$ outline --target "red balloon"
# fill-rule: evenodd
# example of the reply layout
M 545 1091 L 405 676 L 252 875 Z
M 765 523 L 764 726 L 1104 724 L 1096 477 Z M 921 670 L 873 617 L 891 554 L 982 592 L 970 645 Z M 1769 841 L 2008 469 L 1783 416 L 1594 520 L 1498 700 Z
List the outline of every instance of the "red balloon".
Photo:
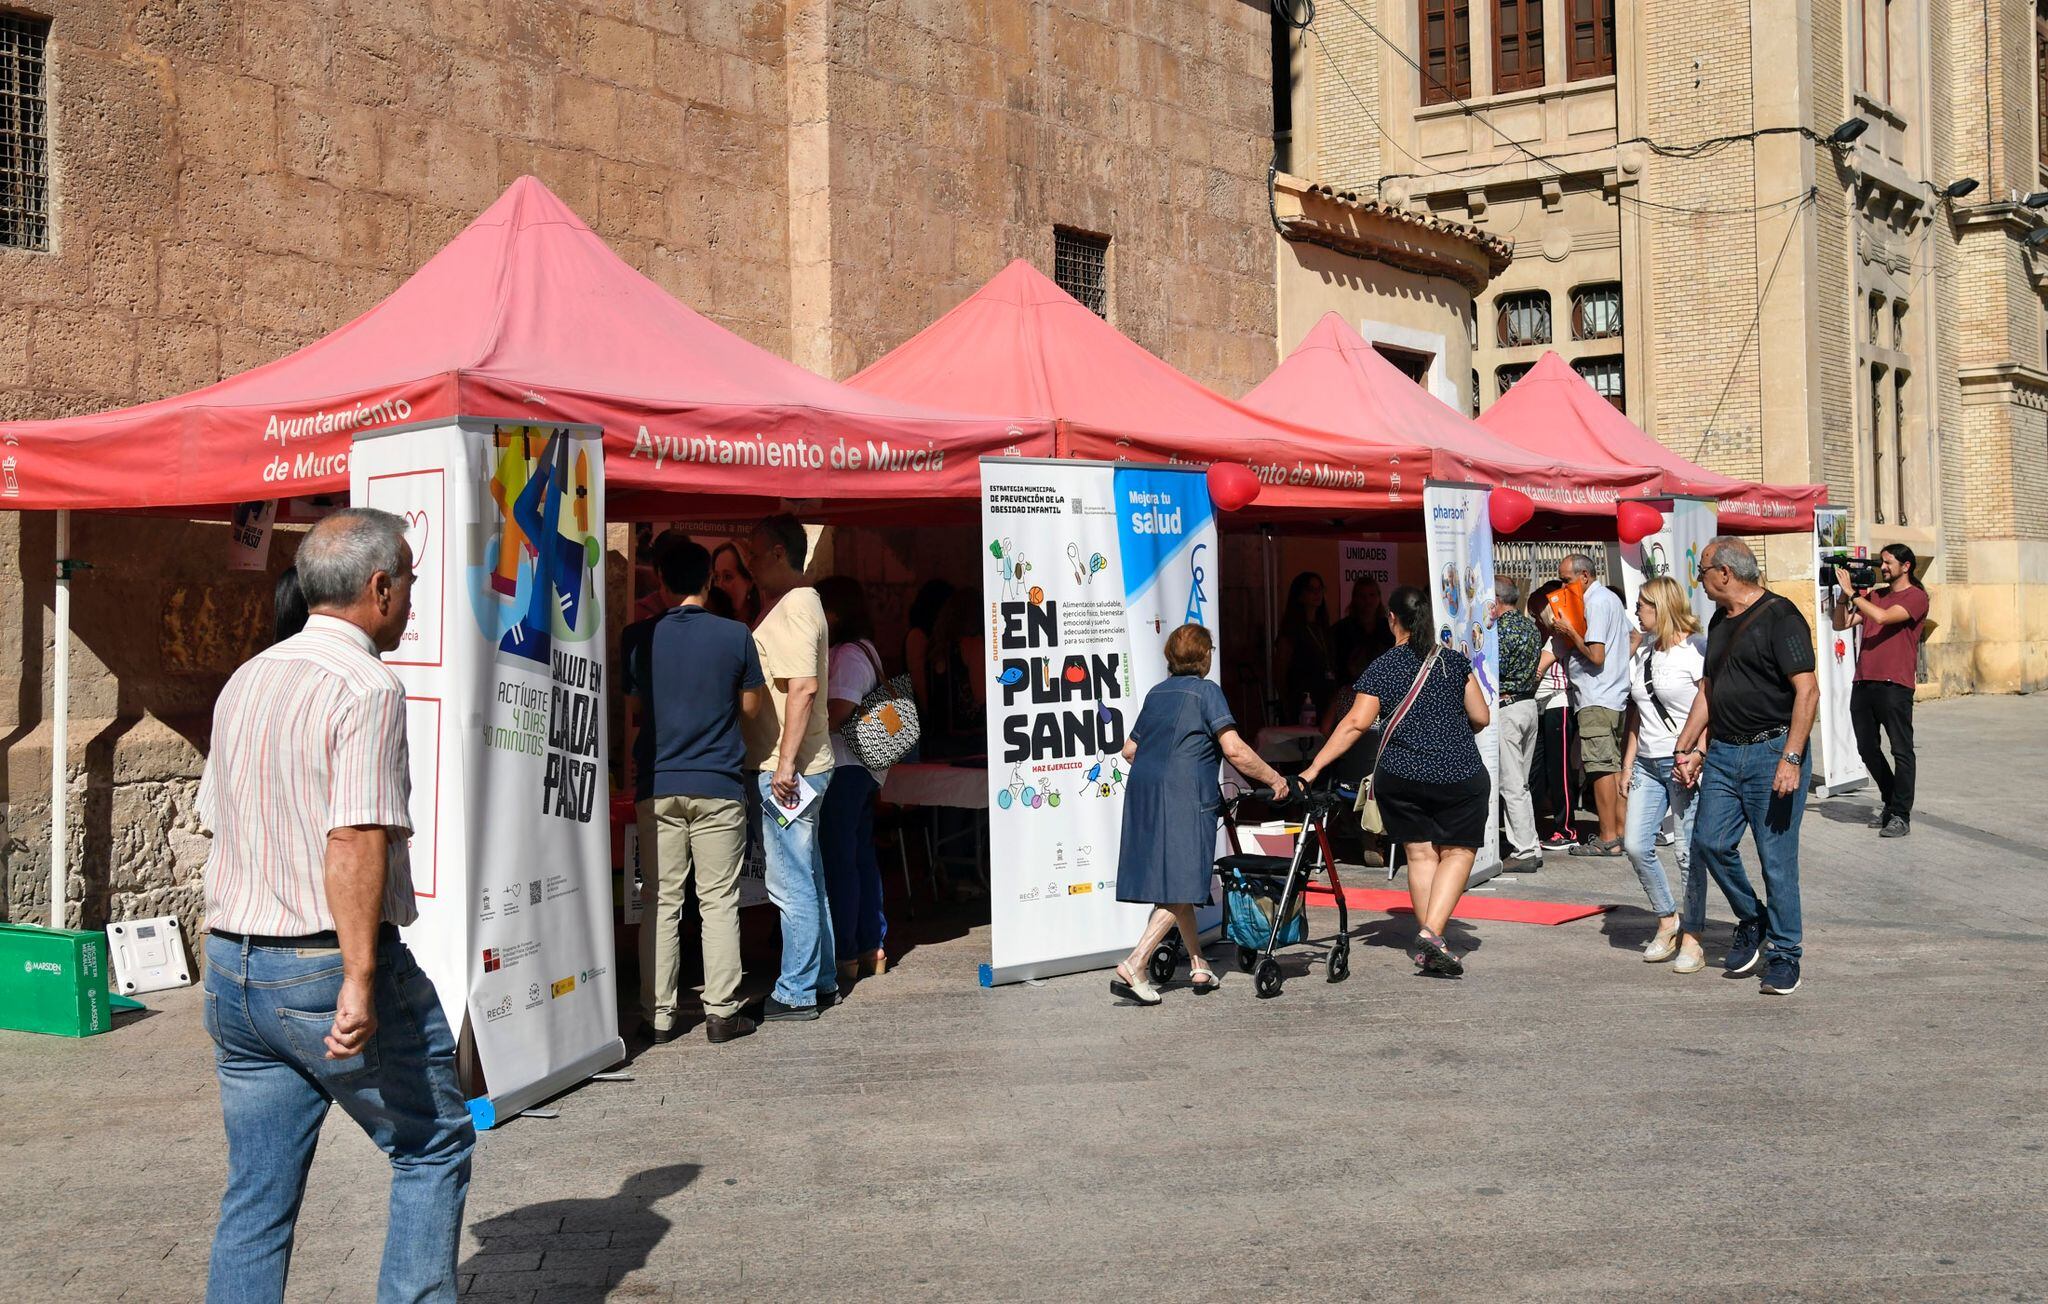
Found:
M 1535 503 L 1526 493 L 1509 487 L 1495 487 L 1489 495 L 1489 516 L 1495 534 L 1512 534 L 1531 520 L 1535 510 Z
M 1634 501 L 1623 501 L 1617 504 L 1618 537 L 1623 543 L 1636 544 L 1661 530 L 1664 524 L 1664 517 L 1657 509 L 1644 502 Z
M 1217 508 L 1226 512 L 1238 511 L 1255 501 L 1262 487 L 1257 477 L 1248 467 L 1238 463 L 1217 462 L 1207 468 L 1206 479 L 1211 498 Z

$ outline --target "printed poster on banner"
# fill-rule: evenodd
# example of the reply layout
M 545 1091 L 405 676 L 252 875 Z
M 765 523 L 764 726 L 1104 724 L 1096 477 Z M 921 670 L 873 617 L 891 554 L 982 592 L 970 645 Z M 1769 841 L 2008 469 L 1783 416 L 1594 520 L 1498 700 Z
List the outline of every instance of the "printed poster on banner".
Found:
M 1437 641 L 1467 658 L 1486 698 L 1490 716 L 1497 705 L 1497 639 L 1492 612 L 1495 576 L 1488 489 L 1480 486 L 1431 482 L 1424 485 L 1425 534 Z M 1499 874 L 1499 730 L 1493 719 L 1475 738 L 1495 798 L 1488 801 L 1486 833 L 1468 880 L 1474 884 Z
M 1218 586 L 1214 516 L 1203 473 L 1079 461 L 982 460 L 984 589 L 989 651 L 987 676 L 992 921 L 990 962 L 980 972 L 984 986 L 1105 967 L 1128 953 L 1147 917 L 1148 907 L 1114 900 L 1127 766 L 1121 753 L 1146 691 L 1165 676 L 1164 641 L 1182 622 L 1211 622 Z
M 413 817 L 412 860 L 420 917 L 405 938 L 434 984 L 452 1027 L 471 1029 L 488 1094 L 469 1103 L 484 1128 L 621 1060 L 613 961 L 604 656 L 604 491 L 598 431 L 586 427 L 462 424 L 358 438 L 350 457 L 352 501 L 403 516 L 416 570 L 412 615 L 399 648 L 385 657 L 407 690 Z
M 1845 630 L 1833 629 L 1832 614 L 1837 592 L 1832 558 L 1845 554 L 1861 560 L 1868 554 L 1864 547 L 1849 545 L 1848 509 L 1840 507 L 1816 507 L 1814 517 L 1816 598 L 1813 623 L 1817 644 L 1816 662 L 1820 709 L 1810 745 L 1818 748 L 1812 763 L 1813 785 L 1824 796 L 1858 789 L 1870 781 L 1855 742 L 1850 711 L 1850 701 L 1860 648 L 1860 621 Z
M 1698 580 L 1700 557 L 1718 530 L 1718 504 L 1712 499 L 1681 496 L 1645 499 L 1664 515 L 1664 528 L 1634 545 L 1620 544 L 1625 599 L 1632 622 L 1638 593 L 1646 580 L 1662 576 L 1673 578 L 1680 586 L 1703 631 L 1717 609 Z

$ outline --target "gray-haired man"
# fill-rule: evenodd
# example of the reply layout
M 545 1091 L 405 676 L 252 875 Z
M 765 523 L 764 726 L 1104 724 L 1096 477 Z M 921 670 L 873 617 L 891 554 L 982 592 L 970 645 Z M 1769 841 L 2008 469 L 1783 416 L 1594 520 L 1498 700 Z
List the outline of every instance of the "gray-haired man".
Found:
M 406 841 L 411 830 L 404 690 L 377 654 L 398 647 L 410 610 L 413 564 L 400 517 L 370 509 L 348 509 L 317 524 L 300 546 L 296 567 L 310 614 L 303 630 L 242 665 L 220 694 L 198 805 L 213 842 L 205 868 L 205 1024 L 213 1039 L 228 1146 L 229 1178 L 213 1243 L 207 1297 L 211 1304 L 282 1300 L 308 1170 L 328 1108 L 340 1104 L 392 1160 L 389 1223 L 378 1287 L 380 1301 L 455 1301 L 457 1253 L 475 1135 L 454 1070 L 455 1043 L 438 998 L 396 931 L 417 917 Z

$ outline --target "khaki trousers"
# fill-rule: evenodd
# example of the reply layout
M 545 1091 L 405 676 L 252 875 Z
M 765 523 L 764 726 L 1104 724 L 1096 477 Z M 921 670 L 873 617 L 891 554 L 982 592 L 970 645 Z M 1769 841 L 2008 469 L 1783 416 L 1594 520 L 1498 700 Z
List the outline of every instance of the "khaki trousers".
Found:
M 665 1030 L 675 1026 L 679 999 L 680 946 L 679 924 L 689 878 L 694 873 L 700 913 L 704 982 L 702 1003 L 707 1015 L 730 1017 L 739 1011 L 738 993 L 742 977 L 738 897 L 738 881 L 747 847 L 747 824 L 741 800 L 675 796 L 640 800 L 637 813 L 643 860 L 643 915 L 640 928 L 641 1004 L 643 1015 L 654 1028 Z

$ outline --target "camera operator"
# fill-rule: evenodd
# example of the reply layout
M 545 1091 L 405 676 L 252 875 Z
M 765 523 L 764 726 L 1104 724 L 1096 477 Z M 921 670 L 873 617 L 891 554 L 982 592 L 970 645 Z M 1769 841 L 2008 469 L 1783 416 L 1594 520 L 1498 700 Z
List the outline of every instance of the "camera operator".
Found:
M 1839 592 L 1834 611 L 1833 628 L 1842 632 L 1861 622 L 1861 648 L 1850 703 L 1851 719 L 1860 756 L 1878 786 L 1883 805 L 1872 825 L 1887 839 L 1909 834 L 1916 773 L 1912 718 L 1919 638 L 1930 606 L 1927 591 L 1917 582 L 1915 553 L 1904 544 L 1892 544 L 1879 553 L 1876 584 L 1858 590 L 1848 567 L 1836 565 L 1835 576 Z M 1888 765 L 1879 740 L 1880 728 L 1890 744 L 1891 760 Z

